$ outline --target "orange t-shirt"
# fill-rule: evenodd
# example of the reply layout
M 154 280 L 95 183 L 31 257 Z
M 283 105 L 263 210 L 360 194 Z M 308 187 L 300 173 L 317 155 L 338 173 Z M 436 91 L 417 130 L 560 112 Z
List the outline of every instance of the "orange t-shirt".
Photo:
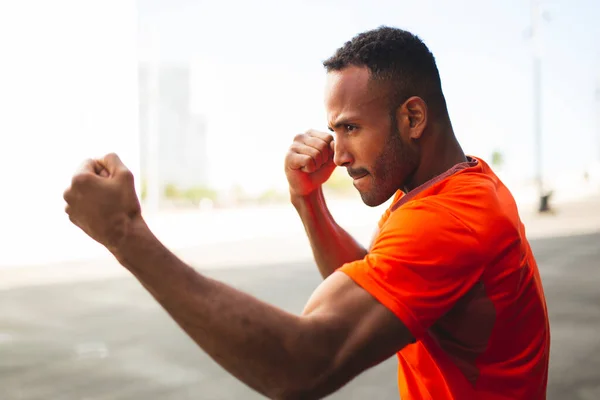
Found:
M 549 323 L 541 279 L 512 195 L 484 161 L 470 156 L 468 162 L 462 163 L 405 195 L 399 192 L 379 223 L 379 231 L 368 254 L 364 259 L 343 265 L 340 269 L 396 315 L 412 333 L 417 341 L 398 352 L 398 382 L 401 400 L 420 399 L 434 400 L 517 399 L 537 400 L 546 398 L 550 340 Z

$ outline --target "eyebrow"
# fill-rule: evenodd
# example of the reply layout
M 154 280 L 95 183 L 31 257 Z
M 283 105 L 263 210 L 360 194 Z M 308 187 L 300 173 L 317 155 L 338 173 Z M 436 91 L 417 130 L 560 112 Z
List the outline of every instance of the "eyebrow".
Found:
M 348 117 L 339 118 L 332 128 L 331 123 L 328 127 L 329 131 L 333 131 L 337 128 L 341 127 L 345 125 L 353 125 L 355 124 L 350 121 L 357 119 L 356 118 L 355 116 L 346 116 Z

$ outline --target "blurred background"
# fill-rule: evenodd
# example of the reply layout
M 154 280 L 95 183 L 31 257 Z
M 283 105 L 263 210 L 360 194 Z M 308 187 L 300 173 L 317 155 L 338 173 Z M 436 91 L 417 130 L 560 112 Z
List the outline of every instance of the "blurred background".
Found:
M 318 281 L 301 223 L 289 204 L 282 160 L 295 134 L 311 129 L 327 130 L 323 99 L 325 73 L 321 63 L 353 35 L 383 25 L 401 27 L 421 36 L 436 57 L 454 129 L 466 152 L 487 160 L 513 192 L 519 204 L 545 280 L 553 322 L 555 358 L 549 395 L 554 398 L 600 398 L 598 376 L 580 373 L 573 365 L 600 366 L 594 351 L 600 343 L 591 333 L 577 339 L 588 346 L 574 349 L 567 338 L 600 329 L 600 313 L 595 285 L 600 279 L 600 155 L 600 2 L 592 0 L 415 1 L 318 1 L 64 0 L 0 1 L 0 203 L 0 399 L 56 399 L 251 398 L 255 395 L 230 378 L 201 354 L 127 274 L 114 264 L 107 252 L 71 225 L 63 211 L 62 193 L 78 165 L 85 159 L 116 151 L 134 173 L 144 212 L 153 230 L 166 244 L 193 265 L 286 309 L 298 311 Z M 365 208 L 344 169 L 336 171 L 326 186 L 327 197 L 334 216 L 360 240 L 367 244 L 384 207 Z M 397 394 L 392 361 L 346 389 L 339 398 L 393 398 Z M 585 313 L 586 328 L 576 328 L 573 309 Z M 550 195 L 550 212 L 539 213 L 539 198 Z M 297 288 L 291 295 L 282 288 L 288 284 Z

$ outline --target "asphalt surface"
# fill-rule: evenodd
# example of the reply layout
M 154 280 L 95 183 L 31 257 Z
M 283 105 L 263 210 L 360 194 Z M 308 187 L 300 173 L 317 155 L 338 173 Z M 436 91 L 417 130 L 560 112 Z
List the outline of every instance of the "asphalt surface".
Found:
M 259 399 L 263 398 L 232 378 L 195 346 L 192 342 L 133 278 L 129 276 L 98 281 L 55 284 L 16 288 L 0 291 L 0 400 L 116 400 Z M 548 399 L 600 399 L 600 233 L 588 235 L 536 240 L 532 242 L 541 270 L 550 313 L 552 341 L 550 381 L 548 391 Z M 209 270 L 207 274 L 255 295 L 259 298 L 293 312 L 300 312 L 306 300 L 321 280 L 311 262 L 285 265 L 263 267 L 259 266 Z M 330 398 L 335 399 L 397 399 L 396 362 L 393 358 L 359 377 Z M 187 253 L 191 259 L 202 255 Z

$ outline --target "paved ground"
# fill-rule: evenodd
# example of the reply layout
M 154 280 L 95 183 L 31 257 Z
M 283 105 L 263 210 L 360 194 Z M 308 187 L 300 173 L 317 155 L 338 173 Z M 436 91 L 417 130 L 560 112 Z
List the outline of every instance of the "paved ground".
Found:
M 261 398 L 227 375 L 191 342 L 132 278 L 123 276 L 104 280 L 48 284 L 35 287 L 17 287 L 0 291 L 0 400 L 118 400 L 257 399 Z M 551 315 L 552 335 L 552 360 L 548 399 L 600 399 L 600 249 L 600 232 L 595 234 L 535 240 L 533 245 L 541 267 Z M 310 293 L 320 280 L 312 264 L 304 262 L 277 266 L 229 268 L 209 270 L 209 274 L 290 311 L 299 312 Z M 392 359 L 360 377 L 331 398 L 336 399 L 397 399 L 395 360 Z M 202 255 L 188 249 L 187 260 L 198 259 Z
M 292 206 L 288 205 L 269 208 L 227 210 L 205 213 L 184 212 L 151 217 L 149 224 L 155 234 L 171 249 L 186 260 L 203 269 L 275 265 L 287 264 L 291 262 L 312 260 L 311 250 L 302 225 Z M 106 250 L 75 227 L 62 215 L 60 221 L 69 223 L 69 230 L 60 230 L 58 220 L 54 226 L 56 230 L 51 237 L 31 237 L 25 250 L 13 245 L 10 238 L 0 239 L 0 243 L 12 243 L 0 251 L 0 290 L 35 284 L 77 282 L 126 276 L 126 272 L 116 263 Z M 534 205 L 520 204 L 520 211 L 522 219 L 527 228 L 527 236 L 532 239 L 600 232 L 600 193 L 586 198 L 557 204 L 554 213 L 541 215 L 534 211 Z M 370 243 L 378 220 L 384 208 L 370 208 L 352 201 L 333 203 L 331 210 L 336 220 L 361 243 L 366 246 Z M 64 259 L 58 261 L 49 249 L 53 247 L 62 248 Z M 16 258 L 20 258 L 19 262 L 11 263 Z

